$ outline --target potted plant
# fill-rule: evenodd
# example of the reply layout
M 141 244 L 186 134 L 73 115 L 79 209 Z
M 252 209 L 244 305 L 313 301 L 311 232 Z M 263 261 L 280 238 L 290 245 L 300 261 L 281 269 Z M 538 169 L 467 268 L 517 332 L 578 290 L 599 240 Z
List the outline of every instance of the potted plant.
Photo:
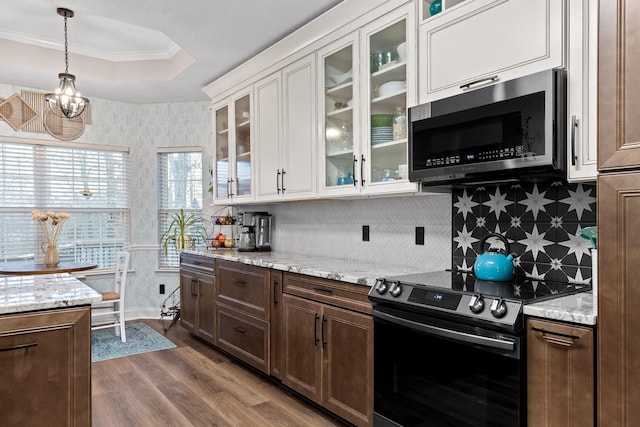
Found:
M 205 239 L 206 233 L 203 224 L 205 223 L 203 218 L 193 213 L 188 213 L 181 209 L 180 212 L 171 213 L 168 217 L 168 225 L 167 230 L 161 235 L 161 244 L 163 245 L 164 253 L 168 254 L 168 246 L 169 242 L 174 242 L 177 250 L 181 250 L 187 248 L 192 248 L 198 239 Z

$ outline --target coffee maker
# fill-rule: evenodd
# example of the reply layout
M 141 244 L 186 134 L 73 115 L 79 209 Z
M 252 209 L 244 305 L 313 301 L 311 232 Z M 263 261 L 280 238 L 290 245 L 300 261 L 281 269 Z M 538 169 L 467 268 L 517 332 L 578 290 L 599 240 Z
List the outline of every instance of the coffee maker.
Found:
M 240 229 L 241 227 L 239 246 L 239 251 L 271 251 L 271 234 L 272 216 L 267 212 L 243 212 L 238 214 Z

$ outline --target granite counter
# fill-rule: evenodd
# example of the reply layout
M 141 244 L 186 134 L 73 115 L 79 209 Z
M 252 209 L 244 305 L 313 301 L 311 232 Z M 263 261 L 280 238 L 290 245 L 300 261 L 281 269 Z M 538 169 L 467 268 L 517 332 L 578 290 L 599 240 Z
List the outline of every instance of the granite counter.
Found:
M 420 273 L 425 271 L 413 268 L 354 260 L 342 259 L 282 252 L 240 252 L 236 250 L 217 250 L 213 252 L 185 251 L 189 253 L 262 267 L 351 283 L 368 286 L 374 286 L 376 278 Z M 524 314 L 550 319 L 595 326 L 597 305 L 591 292 L 584 292 L 524 306 Z
M 196 255 L 200 255 L 283 271 L 301 274 L 373 287 L 377 278 L 400 275 L 420 273 L 425 271 L 419 269 L 361 261 L 281 252 L 241 252 L 234 250 L 218 250 L 214 252 L 184 251 Z
M 538 317 L 547 319 L 593 326 L 597 324 L 597 298 L 589 291 L 566 296 L 544 301 L 537 303 L 525 305 L 523 311 L 525 315 Z
M 0 314 L 16 313 L 85 305 L 89 305 L 102 300 L 101 295 L 97 292 L 73 276 L 67 273 L 58 274 L 15 276 L 0 276 Z

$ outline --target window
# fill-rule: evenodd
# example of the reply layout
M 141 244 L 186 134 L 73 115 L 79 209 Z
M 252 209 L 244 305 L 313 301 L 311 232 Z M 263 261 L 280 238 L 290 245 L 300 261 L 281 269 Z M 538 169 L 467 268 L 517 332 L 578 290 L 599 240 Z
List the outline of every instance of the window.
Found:
M 180 213 L 182 209 L 186 215 L 191 214 L 202 219 L 203 189 L 202 158 L 201 147 L 183 147 L 173 149 L 160 149 L 158 153 L 158 209 L 159 241 L 171 222 L 171 215 Z M 164 252 L 164 246 L 161 241 L 159 257 L 159 268 L 174 268 L 179 266 L 179 254 L 173 241 L 167 245 L 167 253 Z M 197 239 L 200 233 L 192 228 L 191 233 Z M 199 240 L 195 240 L 194 244 L 203 242 Z
M 46 240 L 41 230 L 31 218 L 31 211 L 38 210 L 69 213 L 71 217 L 63 226 L 58 242 L 58 249 L 61 262 L 82 261 L 98 263 L 98 268 L 107 269 L 115 267 L 116 252 L 128 249 L 130 216 L 128 201 L 129 155 L 127 150 L 117 147 L 95 146 L 89 144 L 42 142 L 4 137 L 0 141 L 0 260 L 4 262 L 27 261 L 43 262 L 44 255 L 40 245 Z

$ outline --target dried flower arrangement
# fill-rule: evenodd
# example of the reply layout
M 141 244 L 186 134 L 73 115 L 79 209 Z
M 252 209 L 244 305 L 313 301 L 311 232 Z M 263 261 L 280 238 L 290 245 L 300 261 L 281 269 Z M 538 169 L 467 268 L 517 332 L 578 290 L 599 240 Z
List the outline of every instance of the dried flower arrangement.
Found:
M 41 211 L 32 211 L 32 218 L 39 223 L 43 231 L 49 245 L 56 245 L 57 240 L 64 224 L 70 217 L 69 213 L 61 212 L 58 213 Z

